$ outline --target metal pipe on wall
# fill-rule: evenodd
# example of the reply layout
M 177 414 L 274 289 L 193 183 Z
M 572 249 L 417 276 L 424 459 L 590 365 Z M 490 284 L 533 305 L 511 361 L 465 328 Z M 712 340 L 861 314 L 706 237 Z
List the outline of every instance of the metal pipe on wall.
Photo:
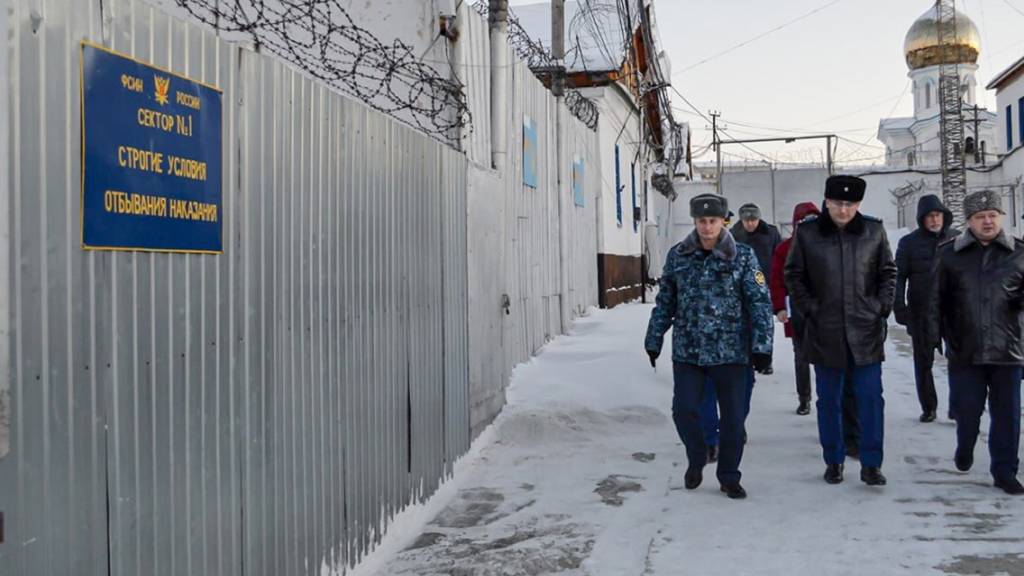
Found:
M 509 60 L 508 31 L 508 0 L 489 0 L 489 10 L 488 15 L 491 49 L 491 105 L 492 149 L 492 168 L 504 172 L 507 163 L 508 89 Z
M 571 321 L 570 314 L 571 307 L 569 281 L 569 209 L 566 185 L 570 184 L 566 168 L 567 157 L 566 150 L 566 123 L 569 118 L 566 114 L 564 95 L 565 81 L 564 57 L 565 51 L 564 20 L 564 0 L 552 0 L 552 53 L 555 69 L 553 75 L 553 94 L 556 98 L 555 105 L 556 110 L 555 155 L 557 182 L 556 186 L 559 228 L 559 261 L 560 325 L 561 333 L 567 333 Z
M 7 345 L 9 334 L 9 288 L 10 236 L 9 232 L 10 194 L 9 181 L 6 176 L 0 178 L 0 277 L 5 278 L 0 284 L 0 341 L 5 344 L 0 346 L 0 460 L 6 455 L 9 449 L 10 433 L 9 379 L 10 369 L 9 347 Z M 8 25 L 9 0 L 0 0 L 0 167 L 0 171 L 5 173 L 8 166 L 8 118 L 10 83 L 8 71 L 8 44 L 9 40 Z

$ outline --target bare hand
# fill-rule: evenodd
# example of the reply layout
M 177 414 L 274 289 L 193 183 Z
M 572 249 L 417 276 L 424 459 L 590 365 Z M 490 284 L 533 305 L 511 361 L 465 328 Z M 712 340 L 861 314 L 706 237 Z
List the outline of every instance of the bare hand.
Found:
M 789 320 L 789 316 L 787 312 L 788 311 L 783 310 L 779 312 L 776 315 L 777 320 L 781 323 L 787 323 Z

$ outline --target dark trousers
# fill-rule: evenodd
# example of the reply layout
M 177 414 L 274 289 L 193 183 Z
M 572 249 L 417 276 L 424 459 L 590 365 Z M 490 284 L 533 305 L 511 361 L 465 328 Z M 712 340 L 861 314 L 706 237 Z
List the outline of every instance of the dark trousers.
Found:
M 720 422 L 718 410 L 718 403 L 716 389 L 712 379 L 708 377 L 705 384 L 704 396 L 699 411 L 705 442 L 708 446 L 719 446 L 719 432 Z M 745 408 L 744 421 L 749 415 L 751 407 L 753 389 L 755 382 L 755 376 L 752 367 L 748 372 L 748 387 Z
M 932 370 L 934 362 L 935 349 L 924 344 L 925 339 L 920 331 L 915 331 L 911 333 L 916 386 L 919 400 L 923 413 L 936 411 L 938 403 Z
M 803 334 L 794 326 L 792 342 L 793 344 L 796 386 L 799 398 L 811 400 L 811 390 L 810 367 L 803 349 Z
M 717 471 L 717 478 L 722 484 L 738 482 L 741 477 L 739 467 L 743 451 L 741 439 L 744 428 L 748 393 L 748 367 L 743 365 L 729 365 L 702 367 L 690 364 L 674 363 L 674 393 L 672 410 L 674 423 L 686 450 L 690 469 L 702 467 L 707 463 L 707 447 L 702 429 L 700 414 L 701 403 L 705 396 L 706 381 L 710 378 L 715 390 L 721 412 L 720 425 L 720 447 Z
M 1019 453 L 1021 405 L 1021 388 L 1022 368 L 1010 366 L 950 366 L 951 404 L 957 416 L 957 451 L 962 454 L 973 454 L 979 432 L 981 416 L 988 398 L 990 415 L 989 448 L 991 459 L 991 475 L 997 479 L 1008 479 L 1016 477 L 1019 465 Z
M 854 386 L 844 386 L 842 393 L 842 404 L 843 434 L 844 442 L 847 447 L 859 446 L 860 438 L 860 426 L 858 420 L 858 408 L 856 390 Z M 852 382 L 852 371 L 848 369 L 844 372 L 845 382 Z
M 844 429 L 843 404 L 844 390 L 851 388 L 856 398 L 857 420 L 860 430 L 859 446 L 861 465 L 868 467 L 880 467 L 883 459 L 884 425 L 884 400 L 882 394 L 881 363 L 853 367 L 848 370 L 815 366 L 818 399 L 817 403 L 819 435 L 826 464 L 839 464 L 845 462 L 846 446 Z

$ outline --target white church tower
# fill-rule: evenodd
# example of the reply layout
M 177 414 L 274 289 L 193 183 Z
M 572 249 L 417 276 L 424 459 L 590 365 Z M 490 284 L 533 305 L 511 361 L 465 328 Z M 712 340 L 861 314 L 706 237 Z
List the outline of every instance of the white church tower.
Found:
M 941 165 L 940 126 L 940 104 L 938 100 L 940 64 L 958 63 L 961 79 L 961 94 L 965 127 L 964 155 L 968 165 L 992 162 L 995 158 L 995 134 L 996 114 L 983 110 L 976 110 L 977 72 L 981 46 L 980 35 L 974 22 L 963 13 L 957 11 L 957 45 L 943 48 L 939 43 L 936 10 L 933 6 L 913 24 L 906 37 L 904 49 L 913 91 L 914 117 L 882 119 L 877 138 L 886 145 L 886 165 L 895 168 L 936 168 Z

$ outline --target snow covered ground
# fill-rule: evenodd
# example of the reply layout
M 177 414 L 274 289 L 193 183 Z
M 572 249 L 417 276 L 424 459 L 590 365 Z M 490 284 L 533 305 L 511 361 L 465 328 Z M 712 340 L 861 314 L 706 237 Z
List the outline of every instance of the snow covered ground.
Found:
M 834 487 L 825 483 L 814 415 L 797 417 L 790 344 L 777 329 L 774 376 L 759 376 L 748 426 L 750 438 L 742 465 L 748 500 L 732 502 L 719 492 L 712 465 L 705 470 L 705 483 L 693 493 L 682 488 L 686 459 L 670 420 L 671 368 L 667 345 L 656 373 L 649 366 L 641 344 L 651 306 L 634 305 L 595 313 L 578 321 L 571 335 L 551 343 L 537 359 L 516 369 L 508 407 L 458 467 L 456 476 L 431 501 L 399 518 L 380 548 L 353 573 L 395 575 L 642 575 L 909 574 L 1024 575 L 1024 499 L 1008 497 L 991 486 L 986 445 L 979 442 L 974 470 L 964 475 L 953 468 L 954 424 L 942 418 L 933 424 L 919 424 L 909 340 L 900 328 L 891 331 L 884 373 L 886 408 L 886 488 L 870 488 L 858 481 L 859 463 L 848 459 L 845 483 Z M 945 414 L 947 393 L 944 362 L 936 365 L 941 415 Z

